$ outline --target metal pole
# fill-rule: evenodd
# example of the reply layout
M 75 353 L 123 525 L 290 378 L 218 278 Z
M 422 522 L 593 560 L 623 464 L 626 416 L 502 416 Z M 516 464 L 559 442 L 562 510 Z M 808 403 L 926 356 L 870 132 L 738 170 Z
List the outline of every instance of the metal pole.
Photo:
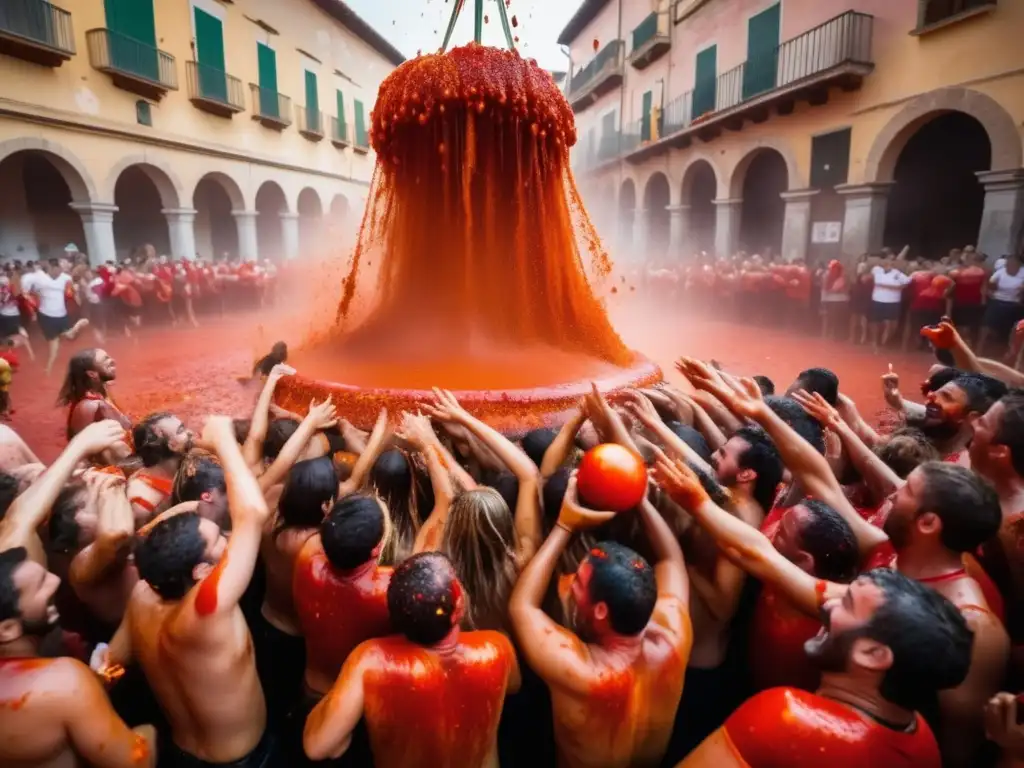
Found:
M 509 23 L 504 0 L 497 0 L 497 4 L 499 11 L 499 17 L 505 36 L 507 45 L 510 50 L 515 50 L 514 40 Z
M 447 48 L 449 43 L 462 8 L 464 0 L 456 0 L 453 10 L 443 41 L 441 48 L 442 54 Z
M 474 38 L 475 42 L 478 44 L 482 44 L 483 24 L 483 0 L 475 0 Z

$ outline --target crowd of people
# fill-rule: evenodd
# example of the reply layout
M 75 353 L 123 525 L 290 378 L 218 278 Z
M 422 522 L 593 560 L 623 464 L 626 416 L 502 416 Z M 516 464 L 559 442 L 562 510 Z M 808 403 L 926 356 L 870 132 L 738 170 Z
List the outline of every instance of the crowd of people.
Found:
M 37 330 L 48 346 L 45 368 L 48 376 L 57 360 L 61 340 L 72 340 L 88 325 L 99 343 L 103 343 L 106 334 L 115 330 L 130 337 L 145 324 L 177 324 L 180 318 L 198 327 L 197 315 L 246 308 L 262 308 L 273 303 L 278 289 L 279 269 L 273 261 L 243 261 L 225 254 L 211 261 L 200 258 L 173 260 L 166 256 L 157 256 L 154 246 L 144 245 L 123 260 L 91 266 L 88 256 L 69 243 L 61 257 L 38 261 L 4 261 L 0 275 L 0 342 L 9 349 L 23 348 L 30 359 L 36 359 L 32 339 Z
M 1024 374 L 977 353 L 952 321 L 943 319 L 923 332 L 950 360 L 932 369 L 920 403 L 902 393 L 897 371 L 879 371 L 896 423 L 883 430 L 866 423 L 832 371 L 808 367 L 778 395 L 773 381 L 683 357 L 677 364 L 682 384 L 588 395 L 559 429 L 533 429 L 513 441 L 473 416 L 449 392 L 437 390 L 412 413 L 381 413 L 369 433 L 350 424 L 326 400 L 297 415 L 274 406 L 275 388 L 293 372 L 280 345 L 258 368 L 266 375 L 248 419 L 211 415 L 195 434 L 171 412 L 132 417 L 116 404 L 117 363 L 101 348 L 73 355 L 60 394 L 67 411 L 67 448 L 46 468 L 14 430 L 0 426 L 0 766 L 300 766 L 319 763 L 386 768 L 507 766 L 749 768 L 844 766 L 922 768 L 1024 765 L 1024 707 L 1016 701 L 1024 680 Z M 647 464 L 648 493 L 627 512 L 595 509 L 576 485 L 581 454 L 603 443 L 619 444 Z
M 740 252 L 729 259 L 714 260 L 705 253 L 698 254 L 687 266 L 649 268 L 646 278 L 649 287 L 663 296 L 685 299 L 687 303 L 710 308 L 759 324 L 777 322 L 797 329 L 818 328 L 823 336 L 848 339 L 852 344 L 871 344 L 876 350 L 900 340 L 904 351 L 917 342 L 917 328 L 938 323 L 942 316 L 951 316 L 982 353 L 994 342 L 1015 356 L 1019 350 L 1011 342 L 1011 330 L 1024 316 L 1024 276 L 1019 255 L 1011 255 L 988 264 L 985 255 L 969 245 L 933 262 L 909 258 L 909 246 L 897 253 L 887 248 L 876 254 L 863 254 L 848 268 L 839 260 L 810 265 L 802 259 L 788 262 Z

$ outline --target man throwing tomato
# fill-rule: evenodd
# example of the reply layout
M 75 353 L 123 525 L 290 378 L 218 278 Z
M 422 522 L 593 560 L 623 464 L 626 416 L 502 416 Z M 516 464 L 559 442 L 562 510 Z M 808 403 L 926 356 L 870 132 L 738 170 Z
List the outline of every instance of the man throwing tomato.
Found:
M 510 616 L 519 647 L 529 664 L 550 687 L 559 768 L 638 765 L 657 765 L 667 750 L 693 639 L 689 615 L 689 586 L 682 552 L 668 525 L 645 499 L 637 509 L 656 561 L 653 568 L 634 551 L 611 541 L 594 547 L 576 572 L 569 599 L 573 631 L 557 624 L 540 608 L 556 565 L 574 533 L 610 520 L 615 513 L 588 510 L 579 505 L 576 476 L 570 479 L 556 526 L 528 566 L 524 570 L 510 599 Z

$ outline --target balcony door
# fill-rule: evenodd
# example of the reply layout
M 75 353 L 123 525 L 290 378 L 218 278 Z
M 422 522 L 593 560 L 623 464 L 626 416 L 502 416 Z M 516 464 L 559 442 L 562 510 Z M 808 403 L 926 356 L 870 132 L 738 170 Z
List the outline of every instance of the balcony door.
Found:
M 652 137 L 652 131 L 651 127 L 653 100 L 653 91 L 648 91 L 643 94 L 642 99 L 641 137 L 641 141 L 650 141 Z
M 695 85 L 692 100 L 692 110 L 691 119 L 696 119 L 705 114 L 715 110 L 716 100 L 717 72 L 717 45 L 712 45 L 697 54 L 695 64 Z
M 307 129 L 318 132 L 321 130 L 320 125 L 320 116 L 318 90 L 318 81 L 316 73 L 306 69 L 304 84 L 305 88 Z
M 159 65 L 156 44 L 154 7 L 152 0 L 104 0 L 105 17 L 109 34 L 108 39 L 110 63 L 114 68 L 146 78 L 154 82 L 159 82 Z
M 260 91 L 259 108 L 261 115 L 271 117 L 282 117 L 279 113 L 279 106 L 276 63 L 276 52 L 268 46 L 257 42 L 258 60 L 258 74 Z
M 223 25 L 220 19 L 195 6 L 194 12 L 198 74 L 200 92 L 204 98 L 227 102 L 227 85 L 223 30 Z
M 774 88 L 776 84 L 776 75 L 778 63 L 778 51 L 780 40 L 781 2 L 748 19 L 748 42 L 747 59 L 744 67 L 742 96 L 745 100 Z

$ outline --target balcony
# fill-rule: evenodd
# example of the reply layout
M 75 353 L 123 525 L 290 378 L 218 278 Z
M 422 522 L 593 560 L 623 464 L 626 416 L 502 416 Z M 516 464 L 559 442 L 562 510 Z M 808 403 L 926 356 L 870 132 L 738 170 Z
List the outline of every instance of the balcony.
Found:
M 660 122 L 661 133 L 625 156 L 632 163 L 669 150 L 689 146 L 695 135 L 704 141 L 714 140 L 725 129 L 739 131 L 746 122 L 762 123 L 774 114 L 787 115 L 793 112 L 797 101 L 806 101 L 815 106 L 827 103 L 830 87 L 852 92 L 860 87 L 864 77 L 873 72 L 872 45 L 873 17 L 859 12 L 848 11 L 799 36 L 716 77 L 700 83 L 665 106 Z
M 306 107 L 296 106 L 297 126 L 300 133 L 305 137 L 313 141 L 319 141 L 324 138 L 323 123 L 323 114 L 318 110 L 312 110 Z
M 277 130 L 283 130 L 291 125 L 291 101 L 289 97 L 272 90 L 261 88 L 258 84 L 251 83 L 252 106 L 253 118 L 265 126 Z
M 344 121 L 340 121 L 336 116 L 330 118 L 330 136 L 332 144 L 337 147 L 342 149 L 352 145 L 352 142 L 350 138 L 348 125 Z
M 194 61 L 188 61 L 185 66 L 189 99 L 197 108 L 221 117 L 230 117 L 245 110 L 244 99 L 244 88 L 241 80 L 226 73 L 217 68 Z
M 651 12 L 632 32 L 632 51 L 630 55 L 630 62 L 636 69 L 643 69 L 666 53 L 671 46 L 671 33 L 668 13 Z
M 628 133 L 617 129 L 607 133 L 602 134 L 598 141 L 596 148 L 591 148 L 585 153 L 582 146 L 578 145 L 573 157 L 573 169 L 577 172 L 589 172 L 598 170 L 618 162 L 622 156 L 636 149 L 641 144 L 641 135 L 636 131 Z
M 915 36 L 923 35 L 980 15 L 988 13 L 996 9 L 997 5 L 996 0 L 918 0 L 918 26 L 910 33 Z
M 365 125 L 357 123 L 355 126 L 355 140 L 353 145 L 352 145 L 355 152 L 361 154 L 367 154 L 370 148 L 368 135 Z
M 71 13 L 41 0 L 4 0 L 0 5 L 0 53 L 45 66 L 58 67 L 75 53 Z
M 174 57 L 147 44 L 103 27 L 87 31 L 87 44 L 91 66 L 107 74 L 118 87 L 149 99 L 159 100 L 169 91 L 178 89 L 176 66 Z
M 571 78 L 568 89 L 568 99 L 574 111 L 579 112 L 591 105 L 600 97 L 622 84 L 624 75 L 624 41 L 614 40 L 606 45 L 583 69 Z

